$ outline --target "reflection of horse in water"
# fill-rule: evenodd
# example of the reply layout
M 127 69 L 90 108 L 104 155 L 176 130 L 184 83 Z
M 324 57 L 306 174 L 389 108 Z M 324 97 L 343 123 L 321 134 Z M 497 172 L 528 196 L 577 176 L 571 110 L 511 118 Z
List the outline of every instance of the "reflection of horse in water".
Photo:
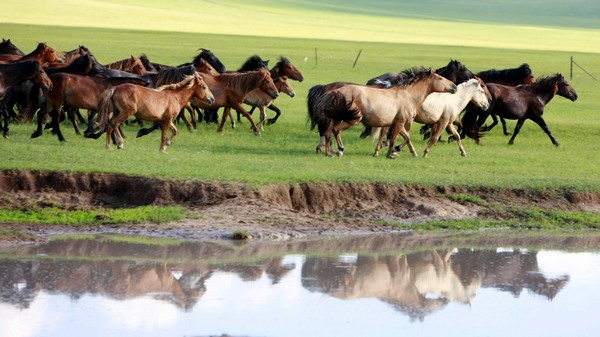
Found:
M 366 298 L 377 298 L 393 306 L 413 319 L 423 320 L 425 316 L 442 309 L 450 302 L 469 304 L 480 285 L 480 280 L 474 279 L 468 284 L 464 285 L 449 265 L 450 251 L 441 254 L 434 250 L 430 252 L 407 255 L 399 255 L 375 257 L 367 256 L 359 256 L 356 263 L 341 266 L 337 258 L 307 259 L 303 267 L 302 274 L 303 286 L 313 291 L 320 291 L 337 298 L 347 299 Z M 435 297 L 427 296 L 435 293 Z

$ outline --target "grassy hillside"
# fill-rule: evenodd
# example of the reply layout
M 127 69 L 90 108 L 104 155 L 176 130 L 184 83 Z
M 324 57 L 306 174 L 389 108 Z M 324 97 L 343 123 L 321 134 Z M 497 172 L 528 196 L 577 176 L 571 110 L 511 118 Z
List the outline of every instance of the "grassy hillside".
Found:
M 232 0 L 215 2 L 182 0 L 168 1 L 163 0 L 93 1 L 63 0 L 60 4 L 30 0 L 4 0 L 2 6 L 0 22 L 55 26 L 111 28 L 151 31 L 163 31 L 318 39 L 481 47 L 591 52 L 600 52 L 599 5 L 594 1 L 530 1 L 524 2 L 510 1 L 496 2 L 489 0 L 475 2 L 409 1 L 396 2 L 379 0 L 366 2 L 334 0 L 322 1 L 284 1 L 266 0 L 254 1 Z

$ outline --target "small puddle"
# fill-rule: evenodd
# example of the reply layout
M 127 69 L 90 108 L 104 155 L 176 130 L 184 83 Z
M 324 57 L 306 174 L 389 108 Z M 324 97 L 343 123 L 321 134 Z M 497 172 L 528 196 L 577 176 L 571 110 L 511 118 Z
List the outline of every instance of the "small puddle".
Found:
M 75 239 L 56 239 L 46 244 L 0 248 L 0 336 L 22 337 L 41 336 L 338 336 L 597 336 L 600 331 L 597 309 L 600 299 L 597 289 L 600 279 L 600 239 L 595 237 L 513 238 L 387 235 L 283 243 L 255 242 L 242 243 L 159 240 L 114 236 L 98 236 Z

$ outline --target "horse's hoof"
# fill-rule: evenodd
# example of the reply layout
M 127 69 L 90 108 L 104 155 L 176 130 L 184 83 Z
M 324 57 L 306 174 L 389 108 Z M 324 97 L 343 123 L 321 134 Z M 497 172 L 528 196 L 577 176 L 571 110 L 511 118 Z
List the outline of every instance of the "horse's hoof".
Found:
M 388 154 L 387 157 L 389 159 L 397 159 L 397 157 L 398 157 L 396 153 L 390 153 L 392 154 Z
M 259 131 L 255 131 L 254 134 L 256 136 L 261 136 L 261 132 Z
M 343 151 L 342 153 L 341 151 L 337 153 L 337 157 L 340 158 L 343 156 Z
M 462 158 L 463 157 L 466 157 L 468 155 L 465 153 L 461 153 Z
M 118 144 L 117 146 L 117 150 L 118 149 L 120 150 L 124 148 L 124 145 L 122 144 Z

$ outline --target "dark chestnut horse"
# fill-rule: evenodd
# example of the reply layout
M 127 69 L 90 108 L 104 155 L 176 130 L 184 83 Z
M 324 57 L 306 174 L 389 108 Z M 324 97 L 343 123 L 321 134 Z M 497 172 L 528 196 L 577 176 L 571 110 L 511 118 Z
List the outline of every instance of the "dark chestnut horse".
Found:
M 552 134 L 543 118 L 544 108 L 556 94 L 576 102 L 578 96 L 574 89 L 570 86 L 561 74 L 555 74 L 555 75 L 538 79 L 535 83 L 522 85 L 515 87 L 492 83 L 486 84 L 490 93 L 492 98 L 489 108 L 485 111 L 469 104 L 465 113 L 462 119 L 463 129 L 468 136 L 478 142 L 481 136 L 480 131 L 481 124 L 488 115 L 494 114 L 507 119 L 516 119 L 517 123 L 512 136 L 508 144 L 512 145 L 525 120 L 530 119 L 540 126 L 549 137 L 555 147 L 560 145 L 556 140 Z
M 30 61 L 26 61 L 7 64 L 0 64 L 0 112 L 4 120 L 2 128 L 4 137 L 8 139 L 9 127 L 9 123 L 10 115 L 4 101 L 7 93 L 12 88 L 26 81 L 31 81 L 39 85 L 49 91 L 53 89 L 53 84 L 48 76 L 38 61 L 32 60 Z
M 111 146 L 111 139 L 113 132 L 117 135 L 116 142 L 119 149 L 123 148 L 123 137 L 118 126 L 125 121 L 134 116 L 141 120 L 157 121 L 162 123 L 162 133 L 159 151 L 164 152 L 177 134 L 177 129 L 173 121 L 190 99 L 195 98 L 209 105 L 214 102 L 214 97 L 205 82 L 197 72 L 178 83 L 162 86 L 156 89 L 144 87 L 132 84 L 122 84 L 108 90 L 100 97 L 99 122 L 102 129 L 107 130 L 106 145 L 108 150 Z M 171 137 L 167 137 L 167 133 L 170 128 L 172 133 Z M 111 114 L 115 116 L 110 118 Z

